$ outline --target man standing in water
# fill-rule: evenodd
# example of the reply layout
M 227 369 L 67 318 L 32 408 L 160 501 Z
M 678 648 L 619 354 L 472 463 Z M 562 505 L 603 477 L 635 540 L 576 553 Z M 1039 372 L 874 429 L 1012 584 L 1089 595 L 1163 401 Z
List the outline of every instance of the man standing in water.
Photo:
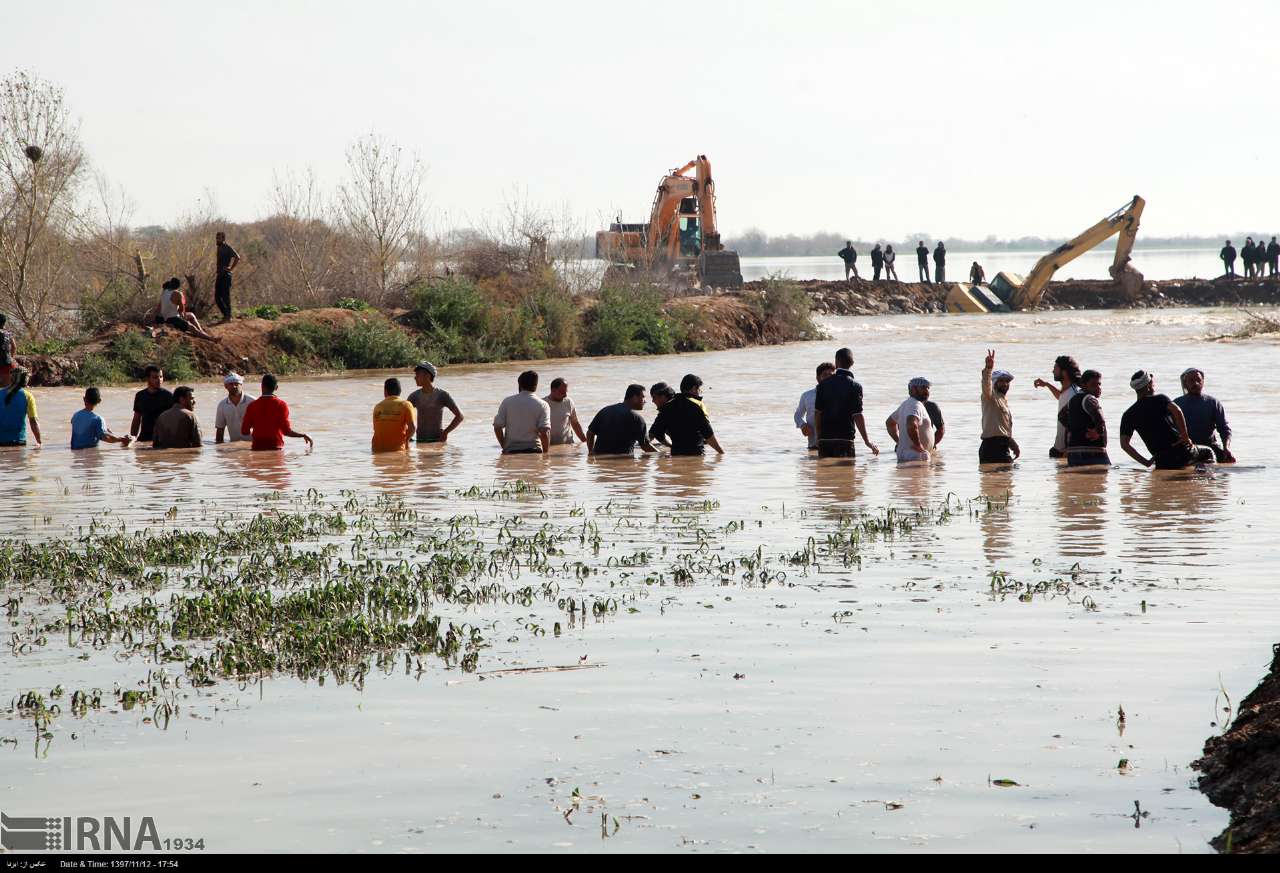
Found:
M 1067 354 L 1056 357 L 1053 368 L 1053 377 L 1059 384 L 1060 388 L 1039 378 L 1035 379 L 1033 385 L 1037 388 L 1047 388 L 1058 401 L 1058 423 L 1055 441 L 1049 452 L 1051 458 L 1064 457 L 1067 448 L 1066 427 L 1063 422 L 1062 412 L 1081 389 L 1077 383 L 1080 376 L 1080 368 L 1073 358 Z
M 645 421 L 640 413 L 644 406 L 644 386 L 632 383 L 626 389 L 623 402 L 608 406 L 598 411 L 588 427 L 585 441 L 590 455 L 631 455 L 635 446 L 639 445 L 646 454 L 657 451 L 647 437 Z
M 847 240 L 845 247 L 837 253 L 842 260 L 844 265 L 844 274 L 846 282 L 851 276 L 859 279 L 856 263 L 858 255 L 851 240 Z
M 922 240 L 920 240 L 916 249 L 920 281 L 931 285 L 928 262 L 929 256 L 929 250 Z
M 1020 457 L 1020 448 L 1012 434 L 1012 417 L 1008 405 L 1007 396 L 1013 377 L 1008 371 L 994 369 L 995 351 L 989 349 L 981 376 L 982 412 L 982 427 L 979 457 L 980 464 L 993 463 L 1008 463 Z
M 130 434 L 139 441 L 150 442 L 154 439 L 154 424 L 159 415 L 174 405 L 174 395 L 163 387 L 164 374 L 161 368 L 153 363 L 145 368 L 146 387 L 135 394 L 134 405 L 134 413 L 130 428 Z
M 94 410 L 101 402 L 101 394 L 99 388 L 91 387 L 85 390 L 83 401 L 85 406 L 72 416 L 70 446 L 71 450 L 78 450 L 97 447 L 102 440 L 111 443 L 119 443 L 126 449 L 132 440 L 129 436 L 120 437 L 111 432 L 100 415 Z
M 876 243 L 871 251 L 870 256 L 874 273 L 873 280 L 879 282 L 884 262 L 884 255 L 880 243 Z
M 855 457 L 854 434 L 856 430 L 873 455 L 879 455 L 879 448 L 868 438 L 863 411 L 863 388 L 855 379 L 851 371 L 854 360 L 850 349 L 844 346 L 835 353 L 835 370 L 817 386 L 815 398 L 815 428 L 818 434 L 818 457 Z
M 1234 265 L 1236 260 L 1237 253 L 1230 240 L 1226 240 L 1224 246 L 1220 252 L 1220 258 L 1224 265 L 1224 275 L 1233 276 L 1235 275 Z
M 449 434 L 463 422 L 464 417 L 449 392 L 433 385 L 438 373 L 436 367 L 428 361 L 421 361 L 415 366 L 414 375 L 417 389 L 408 396 L 407 401 L 415 406 L 417 413 L 417 443 L 447 442 Z M 447 427 L 443 426 L 443 412 L 447 408 L 453 415 L 451 422 Z
M 650 437 L 660 443 L 669 438 L 672 456 L 705 454 L 705 446 L 709 445 L 719 454 L 724 454 L 712 428 L 701 398 L 702 380 L 694 374 L 687 374 L 681 381 L 681 391 L 663 405 L 650 429 Z
M 558 377 L 551 381 L 549 394 L 543 398 L 547 403 L 550 410 L 551 445 L 573 444 L 575 432 L 579 440 L 585 442 L 586 438 L 576 413 L 576 406 L 568 393 L 569 387 L 565 379 Z
M 249 405 L 245 412 L 241 426 L 241 434 L 252 437 L 251 449 L 257 451 L 283 450 L 285 437 L 303 439 L 309 450 L 314 448 L 313 440 L 307 434 L 294 431 L 291 425 L 289 407 L 285 401 L 275 396 L 278 385 L 277 377 L 269 373 L 263 375 L 261 382 L 261 395 Z
M 494 433 L 504 454 L 546 453 L 550 447 L 550 410 L 547 403 L 536 396 L 539 376 L 535 370 L 522 372 L 518 378 L 518 393 L 504 398 L 493 421 Z
M 228 395 L 220 401 L 217 407 L 215 417 L 215 443 L 222 444 L 224 440 L 232 442 L 245 441 L 249 438 L 240 432 L 245 412 L 255 398 L 243 392 L 244 378 L 234 372 L 229 372 L 224 378 L 224 387 Z
M 1181 376 L 1181 383 L 1185 393 L 1174 401 L 1182 411 L 1186 422 L 1187 432 L 1194 444 L 1209 446 L 1219 463 L 1234 463 L 1236 459 L 1230 450 L 1232 432 L 1223 405 L 1214 397 L 1203 393 L 1205 377 L 1203 371 L 1193 367 L 1184 371 Z
M 896 455 L 899 462 L 928 461 L 933 447 L 932 422 L 925 404 L 929 396 L 931 383 L 923 377 L 915 377 L 908 382 L 908 396 L 885 422 L 887 431 L 896 444 Z
M 1066 454 L 1068 467 L 1098 465 L 1111 465 L 1106 449 L 1107 443 L 1107 431 L 1099 400 L 1101 393 L 1101 374 L 1095 370 L 1085 370 L 1076 383 L 1079 389 L 1059 412 L 1058 418 L 1060 425 L 1066 428 Z
M 27 442 L 28 423 L 36 446 L 42 446 L 42 439 L 35 396 L 27 386 L 29 375 L 28 371 L 21 367 L 12 367 L 6 380 L 7 384 L 0 392 L 0 446 L 25 446 Z
M 818 437 L 815 422 L 815 406 L 817 389 L 816 386 L 803 392 L 800 399 L 793 418 L 796 427 L 807 437 L 809 450 L 813 451 L 818 449 Z M 834 372 L 835 366 L 829 362 L 823 362 L 816 367 L 816 380 L 819 385 Z
M 218 231 L 215 236 L 216 260 L 215 295 L 215 302 L 222 314 L 224 324 L 232 319 L 231 291 L 232 287 L 232 273 L 240 261 L 239 255 L 226 241 L 225 232 Z
M 387 378 L 384 383 L 384 399 L 373 408 L 373 433 L 371 441 L 371 452 L 376 453 L 406 451 L 415 434 L 414 407 L 400 396 L 402 391 L 400 381 L 395 378 Z
M 1120 426 L 1121 444 L 1126 453 L 1144 466 L 1160 469 L 1180 469 L 1188 466 L 1212 462 L 1215 454 L 1206 446 L 1196 445 L 1188 434 L 1186 420 L 1180 407 L 1165 395 L 1155 393 L 1154 377 L 1146 371 L 1140 370 L 1132 375 L 1130 383 L 1138 399 L 1123 415 Z M 1152 457 L 1147 459 L 1130 444 L 1134 431 L 1138 432 Z
M 154 426 L 153 449 L 198 448 L 202 447 L 202 437 L 197 419 L 194 412 L 195 402 L 193 389 L 188 386 L 181 386 L 173 392 L 174 405 L 157 417 Z
M 662 408 L 675 396 L 675 391 L 666 382 L 657 382 L 650 387 L 650 397 L 656 409 L 660 414 Z M 670 444 L 665 437 L 660 437 L 650 432 L 650 439 L 657 444 L 670 448 Z
M 934 277 L 936 282 L 940 284 L 945 282 L 945 273 L 946 251 L 943 241 L 939 241 L 933 252 L 934 268 Z

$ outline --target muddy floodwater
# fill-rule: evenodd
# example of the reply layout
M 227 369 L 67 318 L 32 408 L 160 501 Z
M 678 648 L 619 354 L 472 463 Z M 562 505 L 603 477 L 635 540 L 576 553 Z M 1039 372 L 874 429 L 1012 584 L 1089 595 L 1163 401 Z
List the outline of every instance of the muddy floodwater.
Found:
M 532 594 L 439 607 L 484 638 L 473 663 L 399 659 L 370 669 L 362 684 L 273 675 L 178 686 L 171 711 L 117 705 L 116 691 L 144 684 L 151 669 L 181 674 L 183 664 L 51 632 L 1 652 L 0 806 L 16 816 L 153 815 L 162 837 L 203 837 L 209 850 L 421 852 L 472 849 L 523 851 L 1023 851 L 1204 852 L 1227 818 L 1198 794 L 1188 764 L 1265 671 L 1280 615 L 1276 584 L 1280 398 L 1270 345 L 1204 343 L 1233 320 L 1230 312 L 1183 310 L 826 319 L 831 341 L 673 357 L 539 362 L 540 373 L 567 378 L 584 424 L 627 385 L 699 374 L 724 457 L 590 461 L 580 446 L 542 457 L 499 457 L 489 422 L 522 365 L 443 368 L 441 379 L 468 417 L 448 443 L 377 458 L 369 453 L 369 417 L 386 373 L 286 381 L 280 392 L 317 448 L 254 456 L 241 445 L 186 452 L 65 448 L 77 389 L 37 391 L 46 448 L 1 451 L 0 537 L 39 542 L 110 528 L 185 532 L 300 507 L 399 507 L 377 524 L 440 524 L 462 515 L 493 544 L 514 530 L 560 532 L 553 592 L 533 557 L 509 566 L 502 585 Z M 1154 370 L 1159 390 L 1177 394 L 1177 373 L 1196 364 L 1231 415 L 1239 466 L 1208 474 L 1147 472 L 1130 462 L 1117 445 L 1132 370 Z M 817 463 L 791 421 L 816 364 L 849 344 L 881 456 Z M 1114 469 L 1071 473 L 1048 458 L 1057 403 L 1031 383 L 1066 352 L 1102 373 Z M 978 471 L 979 370 L 990 346 L 1016 377 L 1010 399 L 1023 457 L 1011 470 Z M 947 434 L 933 466 L 897 466 L 883 424 L 915 374 L 930 377 Z M 40 729 L 9 698 L 57 687 L 103 689 L 104 705 L 75 712 L 68 699 Z M 33 585 L 11 609 L 5 636 L 63 609 Z M 107 389 L 100 412 L 117 432 L 127 431 L 133 389 Z M 196 406 L 209 443 L 220 386 L 200 383 Z M 368 549 L 369 531 L 325 535 L 349 562 Z M 405 562 L 424 559 L 403 543 Z

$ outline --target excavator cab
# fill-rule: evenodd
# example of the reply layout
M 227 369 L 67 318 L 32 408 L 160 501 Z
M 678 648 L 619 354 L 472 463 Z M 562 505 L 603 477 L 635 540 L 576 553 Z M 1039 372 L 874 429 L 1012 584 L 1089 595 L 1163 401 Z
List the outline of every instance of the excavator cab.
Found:
M 700 254 L 702 246 L 699 224 L 697 216 L 686 216 L 682 215 L 679 220 L 679 251 L 682 258 L 695 258 Z

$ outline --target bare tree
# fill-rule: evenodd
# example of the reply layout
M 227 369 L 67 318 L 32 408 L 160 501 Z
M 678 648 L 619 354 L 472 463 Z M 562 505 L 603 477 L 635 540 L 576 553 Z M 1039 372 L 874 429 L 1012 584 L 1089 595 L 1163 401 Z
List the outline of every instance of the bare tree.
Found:
M 274 175 L 271 198 L 272 216 L 267 222 L 267 242 L 276 253 L 269 266 L 269 280 L 278 299 L 298 298 L 311 305 L 328 302 L 330 277 L 335 267 L 337 240 L 330 214 L 313 171 L 309 169 L 302 177 L 290 172 Z
M 26 72 L 18 72 L 0 82 L 0 301 L 13 312 L 34 338 L 42 338 L 53 330 L 70 278 L 69 240 L 75 226 L 77 189 L 88 167 L 76 123 L 71 117 L 61 89 Z
M 352 143 L 346 154 L 350 177 L 337 191 L 337 207 L 345 228 L 354 241 L 361 264 L 354 275 L 365 279 L 371 292 L 381 304 L 403 276 L 416 237 L 422 233 L 426 209 L 424 187 L 425 169 L 418 157 L 405 153 L 401 147 L 386 142 L 374 133 Z

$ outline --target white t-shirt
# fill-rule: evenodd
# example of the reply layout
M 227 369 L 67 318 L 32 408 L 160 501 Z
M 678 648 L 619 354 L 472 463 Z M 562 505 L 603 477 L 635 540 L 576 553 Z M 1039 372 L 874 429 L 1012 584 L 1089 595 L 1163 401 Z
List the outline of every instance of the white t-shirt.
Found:
M 899 436 L 896 447 L 896 454 L 899 461 L 915 461 L 928 459 L 928 452 L 934 448 L 933 424 L 923 403 L 914 397 L 908 397 L 900 405 L 893 415 L 897 423 Z M 913 447 L 908 430 L 908 420 L 912 417 L 917 417 L 919 442 L 926 451 L 923 455 Z
M 552 445 L 569 444 L 574 443 L 574 435 L 571 424 L 571 418 L 576 412 L 576 407 L 571 397 L 567 396 L 561 401 L 553 401 L 549 395 L 542 399 L 548 404 L 550 412 L 550 441 Z
M 517 394 L 506 397 L 501 403 L 493 422 L 494 426 L 503 428 L 506 442 L 504 448 L 505 452 L 522 451 L 542 448 L 537 435 L 539 431 L 550 426 L 550 409 L 548 404 L 529 391 L 522 391 Z
M 181 293 L 176 289 L 162 289 L 160 300 L 160 305 L 161 317 L 165 319 L 173 317 L 180 317 L 180 308 L 172 300 L 173 295 Z
M 232 405 L 229 396 L 223 397 L 216 409 L 215 428 L 226 428 L 227 432 L 224 436 L 229 441 L 250 441 L 252 437 L 241 434 L 241 426 L 244 415 L 249 405 L 255 398 L 243 392 L 238 405 Z
M 1076 394 L 1080 393 L 1081 389 L 1078 384 L 1074 383 L 1059 393 L 1058 404 L 1059 414 L 1065 408 Z M 1057 425 L 1054 447 L 1060 452 L 1065 452 L 1067 448 L 1067 442 L 1066 437 L 1067 433 L 1066 426 L 1059 421 Z

